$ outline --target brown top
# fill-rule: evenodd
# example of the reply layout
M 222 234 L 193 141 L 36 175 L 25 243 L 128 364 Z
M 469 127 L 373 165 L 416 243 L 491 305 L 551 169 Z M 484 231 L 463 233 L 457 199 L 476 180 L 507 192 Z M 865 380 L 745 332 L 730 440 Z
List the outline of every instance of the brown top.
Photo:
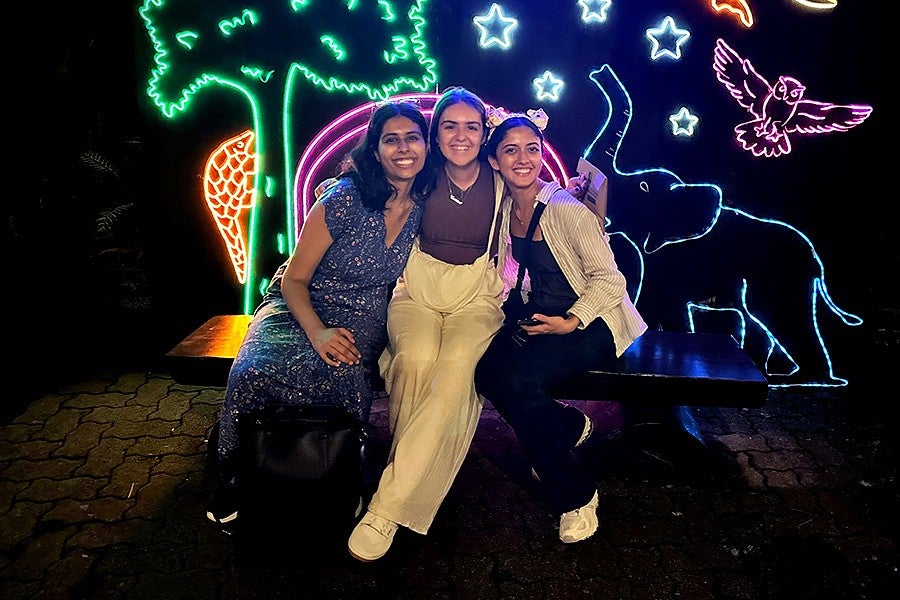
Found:
M 453 184 L 453 194 L 462 204 L 451 199 L 451 185 L 446 176 L 439 176 L 436 187 L 426 203 L 420 233 L 420 249 L 437 259 L 452 264 L 471 264 L 480 256 L 485 253 L 495 208 L 493 173 L 488 165 L 482 164 L 478 177 L 472 187 L 463 192 Z M 492 256 L 496 255 L 499 226 L 495 231 L 495 239 L 492 245 Z

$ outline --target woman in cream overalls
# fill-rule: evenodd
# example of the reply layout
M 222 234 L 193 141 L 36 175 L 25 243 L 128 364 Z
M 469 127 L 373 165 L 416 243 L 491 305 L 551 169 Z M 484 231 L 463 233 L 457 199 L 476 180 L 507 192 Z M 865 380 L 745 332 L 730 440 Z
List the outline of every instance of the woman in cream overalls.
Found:
M 473 383 L 475 365 L 504 321 L 501 307 L 503 283 L 493 264 L 497 246 L 497 216 L 504 185 L 487 163 L 482 153 L 487 137 L 485 105 L 476 95 L 460 87 L 446 89 L 435 105 L 431 122 L 430 151 L 438 169 L 436 189 L 427 200 L 420 233 L 402 276 L 394 290 L 388 312 L 389 345 L 378 364 L 390 395 L 389 416 L 393 437 L 388 462 L 367 511 L 348 539 L 349 552 L 357 559 L 370 562 L 383 556 L 389 549 L 398 525 L 426 534 L 469 449 L 483 407 Z

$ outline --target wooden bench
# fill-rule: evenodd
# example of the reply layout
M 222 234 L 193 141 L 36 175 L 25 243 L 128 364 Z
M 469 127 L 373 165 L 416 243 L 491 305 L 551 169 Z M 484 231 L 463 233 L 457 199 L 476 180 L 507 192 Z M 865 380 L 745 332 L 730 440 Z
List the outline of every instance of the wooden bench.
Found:
M 741 347 L 729 335 L 660 331 L 647 331 L 618 359 L 616 370 L 592 370 L 557 387 L 553 395 L 559 399 L 619 402 L 626 408 L 627 427 L 650 424 L 659 425 L 668 432 L 686 432 L 703 443 L 688 407 L 718 407 L 759 408 L 767 401 L 768 380 Z M 165 355 L 165 366 L 176 382 L 191 385 L 222 386 L 226 384 L 228 372 L 249 324 L 250 315 L 221 315 L 213 317 L 195 330 Z
M 225 386 L 231 365 L 245 336 L 251 319 L 251 315 L 219 315 L 211 318 L 196 329 L 164 355 L 163 365 L 176 382 L 188 385 L 207 386 Z

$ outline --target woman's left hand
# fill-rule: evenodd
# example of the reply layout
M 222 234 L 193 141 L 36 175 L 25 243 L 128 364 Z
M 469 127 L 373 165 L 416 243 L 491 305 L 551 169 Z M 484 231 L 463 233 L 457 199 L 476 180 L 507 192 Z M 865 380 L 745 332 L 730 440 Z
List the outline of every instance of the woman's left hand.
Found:
M 527 326 L 520 326 L 528 335 L 551 334 L 562 335 L 570 333 L 578 327 L 579 319 L 572 314 L 566 317 L 556 316 L 547 316 L 540 313 L 535 313 L 532 317 L 543 322 L 539 325 Z
M 590 173 L 584 173 L 571 178 L 567 181 L 566 191 L 582 202 L 584 201 L 589 187 L 590 187 L 591 175 Z

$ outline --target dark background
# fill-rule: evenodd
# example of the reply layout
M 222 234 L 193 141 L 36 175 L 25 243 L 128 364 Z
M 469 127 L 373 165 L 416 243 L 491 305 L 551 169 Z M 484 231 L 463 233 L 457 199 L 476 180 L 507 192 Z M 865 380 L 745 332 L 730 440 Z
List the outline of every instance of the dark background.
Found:
M 886 135 L 895 118 L 883 98 L 883 3 L 841 1 L 832 11 L 812 12 L 789 0 L 749 2 L 757 22 L 750 31 L 698 1 L 614 3 L 607 24 L 583 26 L 576 2 L 504 2 L 504 11 L 520 18 L 512 52 L 480 49 L 470 17 L 487 11 L 490 2 L 429 2 L 429 48 L 439 65 L 439 88 L 456 83 L 469 87 L 488 100 L 516 110 L 537 106 L 530 81 L 548 68 L 567 81 L 560 103 L 542 103 L 551 118 L 546 135 L 573 171 L 578 157 L 596 134 L 602 98 L 586 74 L 606 62 L 612 65 L 633 97 L 636 114 L 620 156 L 624 168 L 666 167 L 688 181 L 712 182 L 723 188 L 725 204 L 789 223 L 811 238 L 826 268 L 829 290 L 843 308 L 864 318 L 862 327 L 830 326 L 830 346 L 840 374 L 859 386 L 873 385 L 896 345 L 898 300 L 896 281 L 898 257 L 892 232 L 898 211 L 887 159 L 895 154 Z M 163 121 L 144 93 L 153 54 L 135 4 L 110 0 L 86 5 L 62 5 L 46 13 L 33 10 L 21 20 L 39 28 L 38 43 L 28 48 L 21 72 L 28 94 L 16 114 L 24 145 L 26 176 L 10 196 L 5 240 L 12 265 L 7 296 L 12 335 L 10 371 L 13 390 L 22 400 L 87 371 L 123 365 L 153 366 L 166 350 L 212 315 L 241 312 L 240 292 L 199 189 L 203 165 L 211 146 L 249 126 L 248 109 L 239 97 L 211 89 L 199 95 L 189 115 L 175 123 Z M 807 97 L 823 101 L 873 105 L 873 115 L 853 130 L 817 136 L 792 136 L 794 152 L 780 158 L 756 159 L 734 145 L 732 127 L 748 117 L 715 79 L 711 66 L 712 47 L 719 36 L 749 59 L 768 80 L 790 73 L 808 86 Z M 303 126 L 297 132 L 299 146 L 337 115 L 366 100 L 311 91 L 301 106 Z M 692 33 L 680 61 L 650 61 L 644 29 L 657 25 L 667 13 Z M 672 137 L 666 118 L 684 104 L 702 119 L 693 138 Z M 39 377 L 21 377 L 27 368 Z

